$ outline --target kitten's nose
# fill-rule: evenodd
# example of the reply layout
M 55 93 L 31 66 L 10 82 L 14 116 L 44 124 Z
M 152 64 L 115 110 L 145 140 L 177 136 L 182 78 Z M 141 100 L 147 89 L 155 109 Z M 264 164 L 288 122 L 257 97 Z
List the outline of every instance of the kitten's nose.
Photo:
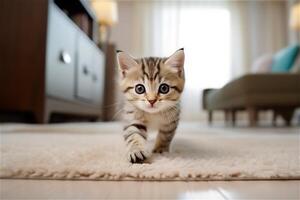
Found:
M 151 105 L 152 107 L 153 105 L 157 100 L 158 99 L 149 100 L 148 98 L 148 101 Z

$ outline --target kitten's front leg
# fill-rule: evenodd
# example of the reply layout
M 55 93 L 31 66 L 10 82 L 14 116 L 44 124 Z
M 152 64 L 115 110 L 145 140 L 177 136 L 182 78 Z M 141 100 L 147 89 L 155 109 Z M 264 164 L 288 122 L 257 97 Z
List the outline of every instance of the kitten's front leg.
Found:
M 147 159 L 147 153 L 145 149 L 146 145 L 147 135 L 147 129 L 145 125 L 141 123 L 133 123 L 124 127 L 124 139 L 126 143 L 127 149 L 127 157 L 130 162 L 135 163 L 141 163 L 145 160 Z
M 177 127 L 177 123 L 173 124 L 171 124 L 160 127 L 159 132 L 157 136 L 155 146 L 153 150 L 153 153 L 158 153 L 169 152 L 169 150 L 170 144 L 175 134 L 176 129 Z

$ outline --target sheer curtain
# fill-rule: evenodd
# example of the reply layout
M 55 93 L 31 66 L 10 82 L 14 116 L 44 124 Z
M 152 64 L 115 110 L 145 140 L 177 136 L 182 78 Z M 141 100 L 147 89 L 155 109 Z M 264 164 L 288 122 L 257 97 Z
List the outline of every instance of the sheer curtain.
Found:
M 134 9 L 135 14 L 133 35 L 134 47 L 133 54 L 139 56 L 168 56 L 177 49 L 184 47 L 186 55 L 185 71 L 186 73 L 186 85 L 182 100 L 182 118 L 188 120 L 198 120 L 203 118 L 204 114 L 201 110 L 201 91 L 205 88 L 217 88 L 221 87 L 231 79 L 249 72 L 252 61 L 261 54 L 266 53 L 272 53 L 281 48 L 287 43 L 286 14 L 285 1 L 269 2 L 231 1 L 194 1 L 190 2 L 176 1 L 147 1 L 145 2 L 135 2 Z
M 231 58 L 231 78 L 237 77 L 249 72 L 253 61 L 264 54 L 270 54 L 274 53 L 288 44 L 288 16 L 287 1 L 283 0 L 276 1 L 234 1 L 227 4 L 231 14 L 231 20 L 232 24 L 231 29 L 231 47 L 232 51 Z

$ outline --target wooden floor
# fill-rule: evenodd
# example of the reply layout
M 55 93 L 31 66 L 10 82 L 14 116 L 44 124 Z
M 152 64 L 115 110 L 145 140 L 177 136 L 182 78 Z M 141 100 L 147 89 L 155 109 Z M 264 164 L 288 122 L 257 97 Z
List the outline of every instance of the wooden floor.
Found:
M 118 182 L 114 181 L 61 181 L 39 180 L 0 180 L 1 194 L 0 199 L 183 199 L 257 199 L 300 199 L 300 181 L 251 181 L 211 182 L 147 182 L 125 181 Z

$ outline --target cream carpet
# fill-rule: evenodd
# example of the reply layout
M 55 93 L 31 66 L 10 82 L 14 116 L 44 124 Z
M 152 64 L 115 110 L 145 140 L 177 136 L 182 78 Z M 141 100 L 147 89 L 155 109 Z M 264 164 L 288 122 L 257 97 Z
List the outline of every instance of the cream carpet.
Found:
M 38 126 L 13 124 L 9 125 L 0 125 L 0 145 L 0 178 L 56 179 L 79 179 L 102 180 L 225 180 L 258 179 L 300 179 L 300 163 L 299 138 L 300 132 L 298 128 L 288 129 L 282 129 L 262 128 L 258 129 L 236 128 L 206 128 L 196 124 L 188 124 L 182 123 L 174 140 L 170 153 L 165 153 L 161 155 L 153 155 L 147 164 L 131 164 L 125 159 L 124 152 L 125 147 L 122 140 L 121 125 L 117 123 L 96 123 L 92 124 L 74 124 Z M 153 144 L 154 134 L 150 140 L 149 149 Z

